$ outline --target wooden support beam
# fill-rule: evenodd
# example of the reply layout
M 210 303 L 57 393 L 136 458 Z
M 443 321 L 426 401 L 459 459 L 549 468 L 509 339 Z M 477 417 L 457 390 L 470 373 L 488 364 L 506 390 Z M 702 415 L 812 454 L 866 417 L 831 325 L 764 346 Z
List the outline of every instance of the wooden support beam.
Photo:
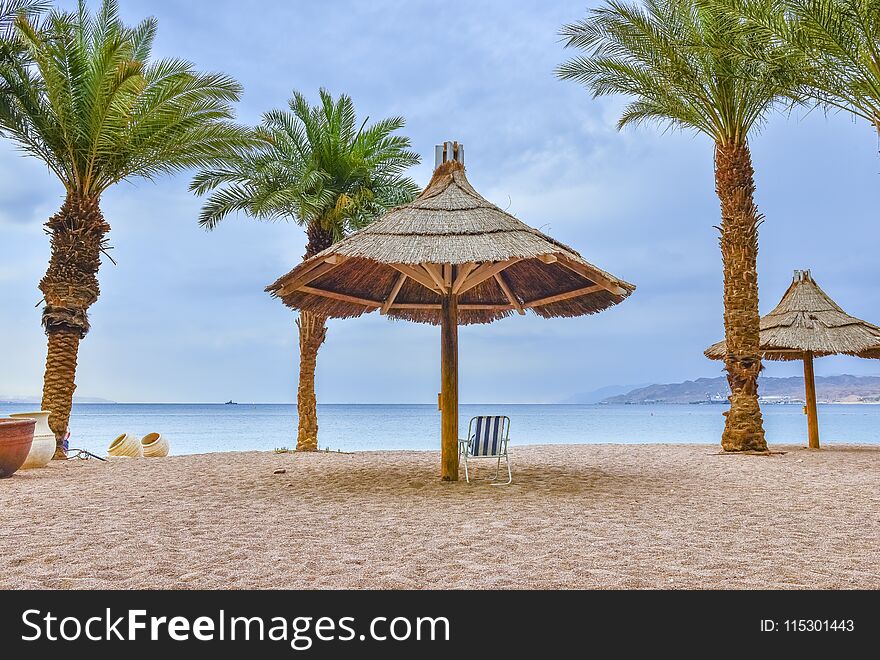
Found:
M 523 260 L 520 257 L 500 262 L 489 262 L 480 266 L 469 275 L 459 289 L 459 296 L 478 285 L 516 263 Z
M 445 264 L 442 266 L 442 270 L 444 289 L 448 291 L 451 289 L 453 277 L 453 266 L 450 264 Z
M 472 311 L 497 310 L 501 311 L 514 309 L 510 304 L 490 304 L 458 304 L 459 311 Z M 442 306 L 437 303 L 396 303 L 391 306 L 390 310 L 441 310 Z
M 289 295 L 300 289 L 304 285 L 308 284 L 333 270 L 345 261 L 334 256 L 332 261 L 326 261 L 322 262 L 302 273 L 296 278 L 284 284 L 278 292 L 279 296 Z
M 421 284 L 426 288 L 436 293 L 441 293 L 438 289 L 437 285 L 424 269 L 407 264 L 391 264 L 392 267 L 399 272 L 405 274 L 410 278 Z
M 324 258 L 313 260 L 311 264 L 302 270 L 300 274 L 302 275 L 323 264 L 327 263 L 338 264 L 347 259 L 348 258 L 341 255 L 331 255 Z
M 372 308 L 380 308 L 383 303 L 376 301 L 357 297 L 349 295 L 306 286 L 301 286 L 298 291 L 310 294 L 351 303 L 361 305 Z
M 525 303 L 523 307 L 527 309 L 563 301 L 569 299 L 605 290 L 603 286 L 597 284 L 591 286 L 551 296 Z
M 443 295 L 441 317 L 441 394 L 440 398 L 441 412 L 441 480 L 446 481 L 458 481 L 459 475 L 458 444 L 458 302 L 456 295 Z
M 812 352 L 806 352 L 803 357 L 804 365 L 805 387 L 805 412 L 807 416 L 808 424 L 808 431 L 809 447 L 812 449 L 820 449 L 816 394 Z
M 494 277 L 499 286 L 502 290 L 513 308 L 516 309 L 519 315 L 525 315 L 525 310 L 516 297 L 515 297 L 506 280 L 503 273 L 497 273 Z
M 440 291 L 446 292 L 447 288 L 444 283 L 442 267 L 435 264 L 426 264 L 421 265 L 435 283 Z
M 392 305 L 390 308 L 391 311 L 400 310 L 440 310 L 442 306 L 438 303 L 433 304 L 431 303 L 398 303 Z
M 477 266 L 475 262 L 469 262 L 459 266 L 457 273 L 452 286 L 452 293 L 457 294 L 467 278 Z
M 457 309 L 468 311 L 501 311 L 514 309 L 510 304 L 478 304 L 459 304 Z
M 627 291 L 610 280 L 596 270 L 582 264 L 565 259 L 560 259 L 559 263 L 570 270 L 583 276 L 599 285 L 604 289 L 615 295 L 621 296 L 626 295 Z
M 558 257 L 554 254 L 548 254 L 544 255 L 540 255 L 536 258 L 544 263 L 549 265 L 558 262 Z
M 380 312 L 383 315 L 387 314 L 393 304 L 403 285 L 407 278 L 407 274 L 400 273 L 400 274 L 393 287 L 382 306 Z

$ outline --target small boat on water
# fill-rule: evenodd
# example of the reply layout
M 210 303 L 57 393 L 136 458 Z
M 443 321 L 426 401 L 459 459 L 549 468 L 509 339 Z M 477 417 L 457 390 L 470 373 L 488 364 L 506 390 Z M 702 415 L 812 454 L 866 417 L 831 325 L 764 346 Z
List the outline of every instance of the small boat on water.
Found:
M 224 403 L 226 404 L 223 405 L 238 405 L 237 402 L 232 401 L 234 400 L 230 400 Z

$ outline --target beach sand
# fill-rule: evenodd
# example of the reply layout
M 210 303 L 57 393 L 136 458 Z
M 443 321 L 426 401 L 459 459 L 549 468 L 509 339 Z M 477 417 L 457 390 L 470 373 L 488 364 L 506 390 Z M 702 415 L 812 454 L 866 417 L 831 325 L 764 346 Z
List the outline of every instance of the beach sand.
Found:
M 514 483 L 510 487 L 438 482 L 438 452 L 331 454 L 222 453 L 157 459 L 71 462 L 20 473 L 0 483 L 0 588 L 25 588 L 880 588 L 880 447 L 836 447 L 816 452 L 797 447 L 773 447 L 785 455 L 761 456 L 719 455 L 716 445 L 579 445 L 512 448 Z

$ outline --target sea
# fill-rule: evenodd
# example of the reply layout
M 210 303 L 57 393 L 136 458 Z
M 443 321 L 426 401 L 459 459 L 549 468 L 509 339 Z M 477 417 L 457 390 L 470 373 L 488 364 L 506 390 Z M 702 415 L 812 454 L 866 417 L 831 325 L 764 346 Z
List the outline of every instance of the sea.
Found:
M 172 455 L 295 448 L 296 440 L 296 405 L 267 404 L 74 404 L 71 419 L 71 445 L 104 456 L 111 441 L 123 432 L 139 437 L 155 431 L 163 434 L 170 442 Z M 721 414 L 727 406 L 716 404 L 688 405 L 610 405 L 464 404 L 460 406 L 460 435 L 464 437 L 470 417 L 481 415 L 508 415 L 511 420 L 510 435 L 512 446 L 533 444 L 660 443 L 719 443 L 724 420 Z M 383 450 L 430 450 L 439 448 L 440 418 L 436 405 L 330 404 L 318 405 L 320 449 L 349 452 Z M 860 404 L 819 404 L 820 435 L 822 444 L 880 444 L 880 405 Z M 807 443 L 806 417 L 801 405 L 777 404 L 763 406 L 767 443 L 792 444 Z M 0 403 L 0 416 L 32 410 L 33 405 Z

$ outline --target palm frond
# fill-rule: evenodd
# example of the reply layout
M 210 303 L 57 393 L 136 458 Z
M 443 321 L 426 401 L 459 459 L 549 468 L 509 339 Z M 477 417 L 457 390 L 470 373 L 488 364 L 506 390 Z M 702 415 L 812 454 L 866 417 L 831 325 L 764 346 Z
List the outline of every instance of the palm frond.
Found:
M 190 187 L 196 194 L 209 196 L 202 212 L 201 225 L 210 229 L 235 210 L 261 220 L 292 219 L 300 224 L 317 224 L 338 239 L 350 231 L 364 226 L 390 207 L 412 200 L 418 193 L 418 186 L 402 173 L 419 162 L 419 157 L 411 151 L 409 138 L 396 133 L 406 125 L 403 117 L 391 117 L 369 124 L 367 118 L 359 122 L 353 101 L 346 94 L 335 98 L 326 90 L 319 91 L 319 103 L 313 106 L 303 94 L 295 91 L 286 110 L 275 110 L 265 113 L 261 125 L 254 129 L 256 144 L 246 150 L 231 154 L 218 166 L 204 169 L 195 176 Z
M 745 18 L 747 26 L 801 60 L 797 80 L 792 85 L 792 96 L 798 100 L 847 111 L 870 122 L 880 133 L 880 0 L 725 0 L 729 10 Z M 743 57 L 774 63 L 767 53 L 744 51 Z
M 620 128 L 632 123 L 654 122 L 704 133 L 719 143 L 744 140 L 749 132 L 759 128 L 772 108 L 783 101 L 790 86 L 796 62 L 788 49 L 776 48 L 766 35 L 743 27 L 740 19 L 725 9 L 719 0 L 645 0 L 640 4 L 612 0 L 591 11 L 586 19 L 563 27 L 561 31 L 567 46 L 585 51 L 557 68 L 559 78 L 573 80 L 587 87 L 595 97 L 620 94 L 632 98 L 619 121 Z M 740 57 L 737 52 L 747 49 L 765 53 L 774 63 L 762 59 Z
M 20 15 L 32 18 L 48 10 L 51 6 L 51 0 L 0 0 L 0 43 L 7 42 L 15 38 L 14 25 L 15 19 Z
M 52 11 L 38 24 L 25 13 L 17 13 L 12 25 L 21 56 L 0 58 L 0 131 L 26 151 L 45 160 L 68 189 L 84 196 L 97 196 L 120 180 L 138 177 L 152 178 L 184 169 L 209 167 L 258 141 L 251 130 L 233 123 L 233 106 L 241 94 L 241 86 L 226 75 L 196 71 L 191 63 L 177 59 L 150 61 L 150 50 L 158 27 L 152 18 L 130 28 L 121 21 L 116 0 L 104 0 L 94 16 L 82 0 L 73 12 Z

